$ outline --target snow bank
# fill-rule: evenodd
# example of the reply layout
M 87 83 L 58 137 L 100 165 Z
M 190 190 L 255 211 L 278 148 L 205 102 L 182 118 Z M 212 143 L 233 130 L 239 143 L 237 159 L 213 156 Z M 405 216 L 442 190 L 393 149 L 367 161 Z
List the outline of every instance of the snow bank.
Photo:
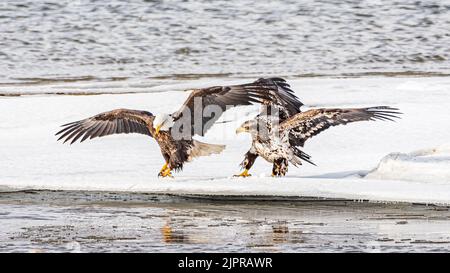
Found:
M 437 183 L 450 184 L 450 149 L 449 145 L 444 145 L 437 148 L 417 151 L 410 153 L 393 153 L 388 155 L 382 159 L 377 168 L 370 172 L 365 178 L 401 180 L 416 181 L 420 182 Z

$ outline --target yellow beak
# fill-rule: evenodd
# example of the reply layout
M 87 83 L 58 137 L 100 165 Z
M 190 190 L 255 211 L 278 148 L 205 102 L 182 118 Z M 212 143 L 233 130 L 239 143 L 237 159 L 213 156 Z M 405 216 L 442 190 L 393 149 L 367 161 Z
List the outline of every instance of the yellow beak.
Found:
M 162 124 L 158 125 L 155 129 L 155 136 L 157 136 L 158 135 L 161 128 Z
M 243 133 L 241 132 L 246 132 L 245 128 L 244 127 L 240 127 L 236 130 L 236 134 Z

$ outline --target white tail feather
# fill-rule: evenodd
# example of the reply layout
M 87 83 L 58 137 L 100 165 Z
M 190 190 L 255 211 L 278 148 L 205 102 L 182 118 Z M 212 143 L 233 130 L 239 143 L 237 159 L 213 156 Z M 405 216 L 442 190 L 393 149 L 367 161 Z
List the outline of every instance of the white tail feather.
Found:
M 225 145 L 209 144 L 205 143 L 195 140 L 193 140 L 193 146 L 189 156 L 188 161 L 189 161 L 196 157 L 204 156 L 208 156 L 212 154 L 218 154 L 222 152 L 225 148 L 226 147 Z

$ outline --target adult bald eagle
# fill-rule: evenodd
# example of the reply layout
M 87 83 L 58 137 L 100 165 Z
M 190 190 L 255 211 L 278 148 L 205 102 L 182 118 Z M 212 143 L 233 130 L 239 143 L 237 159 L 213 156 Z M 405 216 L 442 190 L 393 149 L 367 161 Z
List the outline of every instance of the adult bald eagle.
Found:
M 224 111 L 235 106 L 249 105 L 255 103 L 278 105 L 283 108 L 292 109 L 299 107 L 297 98 L 290 89 L 283 88 L 285 80 L 280 78 L 262 78 L 254 82 L 246 84 L 227 86 L 217 86 L 193 90 L 179 110 L 174 113 L 155 116 L 151 113 L 146 111 L 123 109 L 118 109 L 102 113 L 89 118 L 63 125 L 63 129 L 55 134 L 60 136 L 58 140 L 64 139 L 64 143 L 71 140 L 71 144 L 81 138 L 81 143 L 85 140 L 108 135 L 126 133 L 137 133 L 147 135 L 154 138 L 160 147 L 165 163 L 158 175 L 163 177 L 172 176 L 171 170 L 177 171 L 182 169 L 185 162 L 188 162 L 197 157 L 220 153 L 226 146 L 203 143 L 192 138 L 195 135 L 203 136 Z
M 285 119 L 281 113 L 279 121 L 275 115 L 259 115 L 254 119 L 244 122 L 236 131 L 236 133 L 247 132 L 251 134 L 252 138 L 252 145 L 250 149 L 246 154 L 244 160 L 241 164 L 244 170 L 239 176 L 245 177 L 250 175 L 248 172 L 259 155 L 269 162 L 273 163 L 272 176 L 284 176 L 287 172 L 289 162 L 296 166 L 301 165 L 301 159 L 311 163 L 310 157 L 302 152 L 298 147 L 303 147 L 306 140 L 333 126 L 359 121 L 380 120 L 386 120 L 393 121 L 393 118 L 397 118 L 400 113 L 397 108 L 393 108 L 386 106 L 379 106 L 375 107 L 340 109 L 315 109 L 304 112 L 300 112 L 293 114 L 289 111 L 283 111 L 291 115 Z

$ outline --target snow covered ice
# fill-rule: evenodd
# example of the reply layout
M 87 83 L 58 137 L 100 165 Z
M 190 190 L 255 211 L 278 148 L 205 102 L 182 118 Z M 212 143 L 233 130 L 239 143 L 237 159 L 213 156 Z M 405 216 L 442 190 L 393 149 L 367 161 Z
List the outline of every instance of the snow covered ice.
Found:
M 140 135 L 116 135 L 70 145 L 58 143 L 54 135 L 60 125 L 88 117 L 104 111 L 120 108 L 148 110 L 153 113 L 169 112 L 178 108 L 188 95 L 186 88 L 199 87 L 199 81 L 186 81 L 168 86 L 160 86 L 159 92 L 84 96 L 36 95 L 0 98 L 0 114 L 2 118 L 0 125 L 0 190 L 20 189 L 81 190 L 120 191 L 204 195 L 263 196 L 297 196 L 395 202 L 412 202 L 442 204 L 450 204 L 450 77 L 368 77 L 364 78 L 315 78 L 287 79 L 305 106 L 304 109 L 320 107 L 359 107 L 385 105 L 399 108 L 404 114 L 398 122 L 361 122 L 331 128 L 307 142 L 303 151 L 311 155 L 317 166 L 305 164 L 299 168 L 291 167 L 285 178 L 270 178 L 272 165 L 259 158 L 250 173 L 254 176 L 245 179 L 231 177 L 239 172 L 239 165 L 250 144 L 250 135 L 234 135 L 236 128 L 241 122 L 257 113 L 259 107 L 240 107 L 225 114 L 221 119 L 232 122 L 216 124 L 201 140 L 210 143 L 228 145 L 223 154 L 200 158 L 186 165 L 183 171 L 175 174 L 175 179 L 160 179 L 156 175 L 164 162 L 157 145 L 152 138 Z M 210 79 L 203 86 L 246 82 L 250 79 Z M 20 93 L 26 92 L 27 87 L 21 87 Z
M 433 149 L 421 150 L 410 153 L 393 153 L 388 155 L 382 159 L 378 167 L 367 175 L 366 178 L 383 179 L 392 179 L 422 182 L 438 183 L 440 182 L 444 184 L 450 182 L 450 149 L 444 145 Z

